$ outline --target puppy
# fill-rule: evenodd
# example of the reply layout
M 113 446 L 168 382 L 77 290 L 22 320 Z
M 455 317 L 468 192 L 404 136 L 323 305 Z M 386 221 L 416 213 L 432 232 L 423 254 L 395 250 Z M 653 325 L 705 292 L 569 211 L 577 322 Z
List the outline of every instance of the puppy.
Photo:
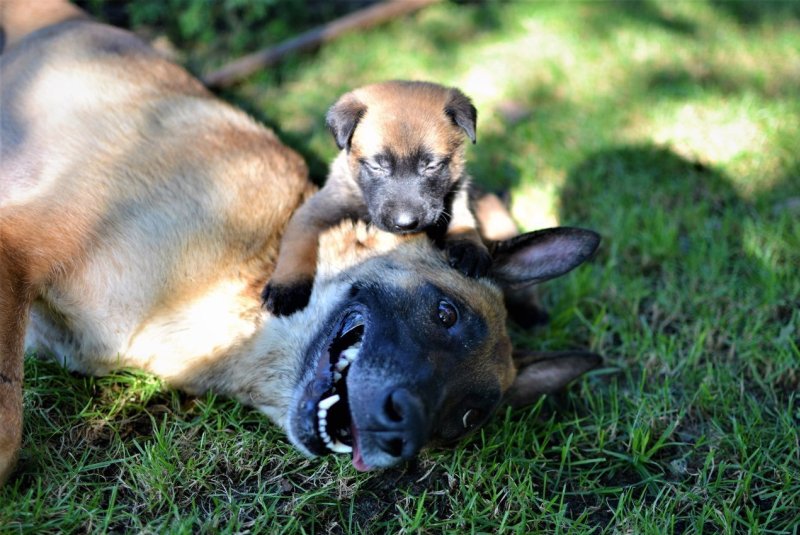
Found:
M 457 89 L 426 82 L 391 81 L 362 87 L 342 96 L 328 111 L 326 121 L 341 152 L 333 162 L 325 186 L 294 214 L 283 237 L 276 269 L 262 295 L 266 307 L 276 315 L 288 315 L 306 306 L 310 297 L 317 259 L 317 246 L 320 233 L 344 219 L 357 219 L 369 222 L 383 230 L 399 234 L 425 232 L 441 247 L 447 251 L 450 265 L 471 277 L 484 276 L 491 264 L 491 258 L 478 233 L 468 200 L 469 179 L 465 171 L 464 144 L 465 135 L 475 144 L 477 111 L 468 98 Z

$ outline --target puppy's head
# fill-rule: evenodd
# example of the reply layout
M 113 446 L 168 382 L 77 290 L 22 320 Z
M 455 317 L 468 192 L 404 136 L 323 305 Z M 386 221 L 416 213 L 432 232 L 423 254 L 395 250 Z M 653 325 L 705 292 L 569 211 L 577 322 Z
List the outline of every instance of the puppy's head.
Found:
M 339 148 L 345 151 L 350 172 L 359 185 L 373 223 L 384 230 L 396 233 L 418 232 L 434 225 L 449 208 L 449 201 L 464 175 L 464 142 L 466 137 L 475 143 L 477 111 L 468 98 L 456 89 L 425 82 L 393 81 L 366 86 L 343 95 L 327 114 L 327 123 Z

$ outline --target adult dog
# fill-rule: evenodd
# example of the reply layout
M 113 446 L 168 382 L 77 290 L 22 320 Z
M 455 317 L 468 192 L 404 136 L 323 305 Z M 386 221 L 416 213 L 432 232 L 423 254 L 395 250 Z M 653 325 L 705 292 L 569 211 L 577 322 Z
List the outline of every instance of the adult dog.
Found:
M 0 364 L 0 477 L 8 476 L 21 441 L 23 355 L 26 347 L 86 374 L 101 374 L 123 367 L 140 367 L 191 393 L 213 390 L 259 408 L 286 431 L 291 441 L 308 455 L 350 451 L 357 469 L 385 467 L 416 454 L 425 445 L 452 442 L 477 427 L 502 403 L 522 404 L 563 385 L 599 362 L 595 355 L 583 353 L 513 362 L 501 289 L 526 285 L 562 274 L 592 255 L 599 240 L 593 232 L 575 229 L 551 229 L 488 244 L 494 260 L 489 277 L 470 280 L 448 266 L 445 255 L 422 237 L 399 237 L 350 223 L 321 237 L 317 277 L 308 308 L 289 317 L 274 317 L 262 310 L 259 293 L 274 267 L 281 233 L 293 212 L 313 191 L 303 161 L 268 130 L 212 95 L 182 69 L 166 60 L 132 34 L 90 20 L 74 6 L 55 0 L 0 2 L 6 44 L 0 60 Z

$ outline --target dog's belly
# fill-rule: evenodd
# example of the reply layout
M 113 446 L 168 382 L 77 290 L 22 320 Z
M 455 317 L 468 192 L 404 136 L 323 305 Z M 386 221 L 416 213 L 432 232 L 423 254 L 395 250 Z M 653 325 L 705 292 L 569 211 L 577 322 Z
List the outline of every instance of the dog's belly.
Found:
M 86 301 L 77 306 L 74 302 L 68 313 L 64 313 L 52 303 L 41 299 L 34 304 L 26 336 L 26 350 L 40 357 L 52 358 L 71 370 L 90 375 L 103 375 L 117 369 L 138 368 L 158 375 L 170 383 L 192 389 L 190 373 L 200 363 L 206 364 L 234 353 L 254 335 L 262 322 L 263 317 L 257 304 L 244 310 L 240 304 L 242 286 L 234 281 L 224 281 L 204 295 L 184 302 L 167 305 L 161 312 L 151 311 L 151 315 L 138 315 L 132 308 L 122 309 L 115 305 L 110 308 L 96 308 Z
M 256 332 L 264 316 L 247 280 L 234 275 L 209 278 L 198 266 L 215 267 L 196 250 L 194 271 L 180 262 L 143 247 L 131 247 L 129 251 L 117 249 L 94 255 L 62 282 L 49 286 L 34 304 L 26 336 L 26 350 L 54 359 L 72 370 L 99 376 L 119 368 L 132 367 L 152 372 L 179 386 L 183 385 L 185 373 L 199 362 L 223 357 L 234 352 Z

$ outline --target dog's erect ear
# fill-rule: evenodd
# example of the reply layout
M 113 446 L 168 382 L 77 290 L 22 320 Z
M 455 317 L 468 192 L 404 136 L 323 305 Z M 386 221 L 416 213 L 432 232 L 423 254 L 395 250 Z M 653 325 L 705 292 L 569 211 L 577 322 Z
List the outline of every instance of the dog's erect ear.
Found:
M 592 256 L 599 244 L 600 238 L 597 233 L 585 229 L 565 227 L 557 227 L 523 234 L 507 240 L 495 242 L 489 246 L 493 257 L 492 275 L 500 284 L 508 288 L 516 288 L 541 282 L 564 274 L 576 267 Z
M 476 132 L 477 110 L 467 96 L 457 89 L 454 88 L 450 90 L 449 98 L 445 106 L 445 113 L 450 117 L 453 122 L 464 130 L 473 144 L 476 143 Z
M 540 396 L 560 390 L 565 387 L 568 383 L 601 364 L 603 359 L 598 355 L 593 353 L 580 351 L 564 351 L 562 352 L 540 352 L 514 353 L 514 358 L 517 369 L 517 377 L 509 390 L 505 393 L 504 402 L 513 407 L 522 407 L 534 403 Z
M 359 101 L 353 94 L 349 93 L 342 96 L 328 111 L 326 115 L 326 124 L 333 135 L 339 149 L 346 149 L 349 151 L 353 133 L 360 119 L 366 111 L 366 105 Z

